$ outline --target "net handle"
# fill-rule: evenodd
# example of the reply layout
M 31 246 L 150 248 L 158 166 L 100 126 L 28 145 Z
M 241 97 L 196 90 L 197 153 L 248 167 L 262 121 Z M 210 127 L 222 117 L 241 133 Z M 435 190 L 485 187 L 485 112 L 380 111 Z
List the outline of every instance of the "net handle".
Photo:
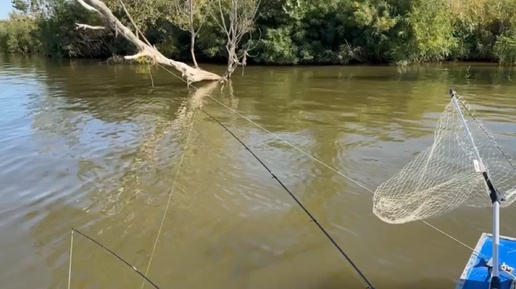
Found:
M 449 90 L 451 99 L 466 132 L 473 146 L 473 148 L 478 159 L 479 165 L 479 170 L 482 174 L 486 184 L 489 191 L 489 195 L 490 199 L 493 204 L 497 202 L 500 203 L 500 193 L 495 188 L 482 161 L 481 157 L 470 130 L 466 120 L 463 115 L 458 102 L 456 92 L 452 89 Z
M 473 137 L 468 125 L 460 108 L 456 95 L 455 91 L 452 89 L 450 89 L 450 96 L 453 103 L 454 107 L 457 112 L 465 130 L 472 144 L 479 163 L 480 163 L 480 168 L 482 173 L 486 172 L 485 166 L 483 164 L 480 154 L 476 145 Z
M 491 181 L 486 169 L 482 162 L 479 151 L 475 144 L 473 137 L 461 110 L 454 90 L 450 88 L 450 96 L 460 118 L 465 130 L 467 133 L 477 156 L 479 164 L 479 170 L 482 174 L 486 185 L 488 189 L 490 199 L 493 205 L 493 225 L 492 258 L 493 263 L 489 287 L 491 289 L 499 289 L 501 284 L 499 276 L 499 230 L 499 219 L 500 193 L 495 188 Z

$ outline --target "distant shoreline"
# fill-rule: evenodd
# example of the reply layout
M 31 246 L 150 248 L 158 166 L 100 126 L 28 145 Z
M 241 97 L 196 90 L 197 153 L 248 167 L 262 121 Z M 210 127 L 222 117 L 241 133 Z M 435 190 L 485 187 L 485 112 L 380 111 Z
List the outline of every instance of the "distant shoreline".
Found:
M 115 65 L 146 65 L 149 64 L 145 62 L 127 61 L 113 61 L 110 56 L 106 58 L 100 57 L 54 57 L 46 56 L 41 53 L 26 54 L 16 53 L 6 53 L 0 52 L 0 54 L 8 57 L 11 56 L 28 58 L 33 57 L 39 57 L 46 60 L 55 61 L 69 61 L 88 62 Z M 361 67 L 365 66 L 376 67 L 396 67 L 401 65 L 394 63 L 388 63 L 384 62 L 370 63 L 365 62 L 361 63 L 357 62 L 344 64 L 326 63 L 301 63 L 293 64 L 261 63 L 250 61 L 246 67 L 276 67 L 280 68 L 293 67 L 336 67 L 340 66 L 347 67 Z M 420 62 L 421 63 L 406 64 L 406 67 L 413 67 L 431 65 L 451 65 L 455 64 L 462 65 L 484 65 L 488 66 L 513 67 L 512 65 L 502 64 L 496 61 L 484 60 L 446 60 L 448 61 Z M 227 63 L 223 61 L 207 61 L 201 58 L 197 60 L 200 66 L 225 66 Z M 180 61 L 190 65 L 194 65 L 187 59 L 175 59 L 176 61 Z

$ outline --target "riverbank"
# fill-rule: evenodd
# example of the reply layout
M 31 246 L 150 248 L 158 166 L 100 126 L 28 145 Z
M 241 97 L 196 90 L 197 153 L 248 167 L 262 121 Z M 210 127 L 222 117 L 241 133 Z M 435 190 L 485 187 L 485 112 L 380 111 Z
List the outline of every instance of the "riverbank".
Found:
M 351 62 L 344 64 L 320 63 L 304 63 L 290 64 L 268 63 L 261 63 L 250 60 L 247 64 L 248 67 L 255 67 L 286 68 L 290 67 L 294 68 L 301 67 L 333 67 L 337 66 L 354 67 L 408 67 L 416 68 L 421 67 L 433 67 L 443 65 L 458 65 L 467 67 L 468 65 L 477 66 L 498 66 L 504 68 L 512 68 L 515 66 L 488 60 L 445 60 L 441 61 L 429 61 L 417 63 L 393 63 L 383 62 L 371 63 Z M 23 54 L 15 53 L 8 53 L 0 52 L 3 57 L 27 58 L 28 59 L 32 58 L 45 59 L 51 61 L 93 62 L 114 65 L 126 65 L 137 66 L 142 65 L 146 66 L 153 63 L 144 57 L 137 60 L 126 59 L 121 55 L 117 55 L 109 57 L 62 57 L 58 58 L 40 53 Z M 226 61 L 203 60 L 198 60 L 199 67 L 210 66 L 223 66 L 228 65 Z M 177 59 L 189 65 L 193 65 L 190 59 Z
M 330 0 L 323 3 L 300 0 L 287 0 L 283 1 L 263 0 L 258 7 L 256 17 L 248 19 L 252 32 L 243 36 L 236 50 L 248 52 L 247 64 L 280 65 L 404 64 L 446 61 L 486 61 L 512 65 L 516 60 L 516 19 L 510 15 L 516 15 L 516 4 L 509 0 L 478 0 L 465 2 L 458 0 L 451 1 L 439 0 L 430 2 L 421 0 L 401 1 L 370 1 Z M 133 45 L 109 29 L 101 30 L 76 29 L 76 23 L 103 24 L 102 20 L 74 2 L 49 2 L 46 9 L 41 9 L 37 6 L 20 5 L 8 20 L 0 21 L 0 51 L 25 54 L 39 53 L 57 58 L 108 58 L 114 55 L 129 55 L 137 52 Z M 166 3 L 158 0 L 153 0 L 143 7 L 132 1 L 126 1 L 127 8 L 137 26 L 151 43 L 164 55 L 178 61 L 193 61 L 190 46 L 191 38 L 183 17 Z M 195 23 L 200 29 L 195 36 L 194 54 L 198 61 L 206 63 L 227 63 L 227 36 L 214 17 L 208 1 L 196 0 L 197 8 L 191 13 Z M 104 0 L 124 25 L 134 29 L 117 1 Z M 245 0 L 246 5 L 255 5 L 257 0 Z M 248 11 L 242 8 L 237 12 L 245 15 Z

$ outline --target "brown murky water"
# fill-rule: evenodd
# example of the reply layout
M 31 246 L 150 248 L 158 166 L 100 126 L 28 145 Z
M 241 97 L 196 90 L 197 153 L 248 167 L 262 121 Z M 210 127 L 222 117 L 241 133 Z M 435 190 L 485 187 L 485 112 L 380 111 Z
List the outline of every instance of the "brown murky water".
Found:
M 247 67 L 244 77 L 237 75 L 230 87 L 202 86 L 201 92 L 188 91 L 187 86 L 157 67 L 153 72 L 154 89 L 146 67 L 112 66 L 91 61 L 53 62 L 44 59 L 1 56 L 0 67 L 0 233 L 0 282 L 3 289 L 67 288 L 71 227 L 76 228 L 96 239 L 144 272 L 152 255 L 148 276 L 162 288 L 300 288 L 364 288 L 344 260 L 290 197 L 242 146 L 216 123 L 194 108 L 201 106 L 224 123 L 249 146 L 298 197 L 345 250 L 377 288 L 453 288 L 471 252 L 463 246 L 420 222 L 401 225 L 386 225 L 372 214 L 372 193 L 284 143 L 231 111 L 228 107 L 372 190 L 398 170 L 418 152 L 431 144 L 434 124 L 448 99 L 447 90 L 452 87 L 473 103 L 486 125 L 509 153 L 516 154 L 516 74 L 488 64 L 430 66 L 401 73 L 394 67 Z M 73 253 L 71 288 L 141 288 L 142 279 L 121 262 L 75 233 Z M 462 209 L 428 221 L 470 246 L 474 246 L 480 234 L 490 230 L 490 208 L 480 210 Z M 502 209 L 502 235 L 516 235 L 515 208 Z M 184 157 L 154 254 L 153 248 L 184 151 Z M 221 71 L 222 67 L 208 67 L 212 71 Z M 209 93 L 214 100 L 201 93 Z

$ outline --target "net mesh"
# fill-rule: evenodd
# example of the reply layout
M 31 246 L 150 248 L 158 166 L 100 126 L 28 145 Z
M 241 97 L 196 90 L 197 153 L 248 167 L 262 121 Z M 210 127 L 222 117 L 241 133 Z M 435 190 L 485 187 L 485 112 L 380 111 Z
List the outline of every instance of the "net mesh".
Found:
M 510 205 L 516 198 L 516 170 L 509 157 L 500 147 L 480 122 L 473 115 L 469 107 L 460 96 L 456 96 L 458 108 L 454 105 L 453 97 L 438 120 L 434 135 L 434 141 L 432 145 L 424 150 L 398 173 L 383 183 L 376 189 L 373 199 L 373 211 L 375 215 L 385 222 L 395 224 L 405 223 L 437 216 L 447 213 L 461 206 L 480 207 L 492 206 L 488 190 L 481 171 L 483 165 L 496 189 L 501 192 L 504 199 L 501 203 L 501 207 Z M 462 115 L 471 133 L 473 142 L 464 127 L 461 116 Z M 475 163 L 478 159 L 475 146 L 481 158 L 480 166 L 475 167 Z

